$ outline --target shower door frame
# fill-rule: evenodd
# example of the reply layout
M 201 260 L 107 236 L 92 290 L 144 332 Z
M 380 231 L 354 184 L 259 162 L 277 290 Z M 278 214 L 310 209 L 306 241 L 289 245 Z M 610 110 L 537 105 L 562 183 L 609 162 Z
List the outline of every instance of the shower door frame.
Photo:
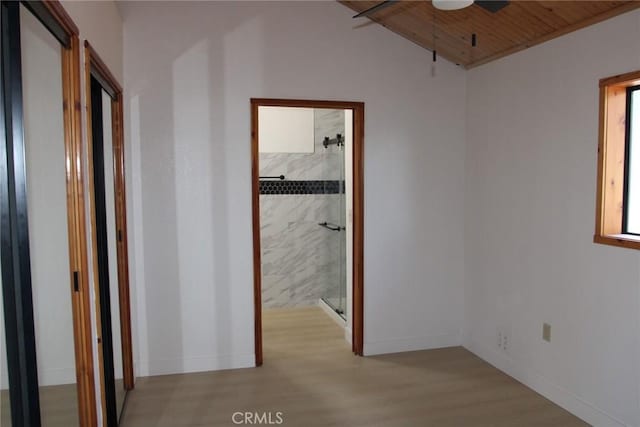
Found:
M 255 359 L 256 366 L 261 366 L 263 362 L 262 329 L 262 286 L 260 232 L 259 174 L 258 110 L 259 106 L 353 110 L 353 241 L 352 322 L 352 352 L 359 356 L 363 355 L 364 318 L 363 277 L 364 243 L 364 102 L 315 100 L 251 98 L 251 150 L 252 172 L 252 209 L 253 243 L 254 299 Z

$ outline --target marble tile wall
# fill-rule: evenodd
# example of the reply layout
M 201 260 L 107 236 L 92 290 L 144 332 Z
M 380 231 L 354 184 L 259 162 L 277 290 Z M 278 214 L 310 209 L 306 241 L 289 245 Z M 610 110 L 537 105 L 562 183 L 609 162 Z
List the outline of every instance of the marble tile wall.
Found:
M 345 194 L 332 194 L 276 195 L 264 194 L 260 196 L 262 268 L 262 299 L 264 308 L 314 306 L 321 297 L 337 296 L 340 289 L 341 248 L 345 237 L 344 231 L 338 232 L 321 227 L 318 223 L 326 221 L 344 226 L 344 205 L 341 201 Z M 344 156 L 342 150 L 335 146 L 325 149 L 322 143 L 325 136 L 334 138 L 337 133 L 344 134 L 344 114 L 342 110 L 321 110 L 315 110 L 315 152 L 308 154 L 286 154 L 272 153 L 260 154 L 260 176 L 285 175 L 287 180 L 342 180 Z

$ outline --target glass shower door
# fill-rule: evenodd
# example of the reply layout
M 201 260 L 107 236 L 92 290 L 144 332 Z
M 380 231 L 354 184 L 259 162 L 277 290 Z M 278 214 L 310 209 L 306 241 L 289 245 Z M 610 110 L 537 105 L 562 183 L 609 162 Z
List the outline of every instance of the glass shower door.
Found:
M 325 193 L 324 198 L 324 210 L 326 218 L 325 248 L 325 291 L 323 300 L 338 314 L 346 320 L 346 227 L 345 172 L 344 128 L 344 110 L 319 110 L 315 119 L 321 123 L 319 128 L 324 132 L 322 136 L 324 151 L 323 172 Z
M 339 280 L 338 289 L 339 293 L 337 311 L 346 321 L 346 286 L 347 282 L 346 277 L 346 227 L 347 223 L 346 214 L 345 183 L 345 169 L 344 142 L 341 147 L 339 160 L 340 164 L 339 192 L 338 195 L 338 210 L 337 215 L 341 229 L 339 236 L 339 250 L 338 252 L 339 258 L 337 262 L 338 266 L 338 279 Z

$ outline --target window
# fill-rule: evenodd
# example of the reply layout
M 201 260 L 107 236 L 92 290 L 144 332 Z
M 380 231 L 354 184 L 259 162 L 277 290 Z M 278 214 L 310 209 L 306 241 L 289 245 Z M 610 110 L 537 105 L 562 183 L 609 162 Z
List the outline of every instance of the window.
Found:
M 640 71 L 630 73 L 600 80 L 600 124 L 598 154 L 598 182 L 595 241 L 597 243 L 640 249 Z

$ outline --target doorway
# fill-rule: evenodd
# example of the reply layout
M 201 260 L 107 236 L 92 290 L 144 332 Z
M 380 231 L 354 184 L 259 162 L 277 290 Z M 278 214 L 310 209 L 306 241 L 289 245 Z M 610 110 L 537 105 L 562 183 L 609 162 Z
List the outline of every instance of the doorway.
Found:
M 256 367 L 263 364 L 262 314 L 264 286 L 261 233 L 261 194 L 309 194 L 322 193 L 325 197 L 323 219 L 319 218 L 313 232 L 322 229 L 318 235 L 329 248 L 325 253 L 329 257 L 337 257 L 332 264 L 337 267 L 327 287 L 304 293 L 304 298 L 312 300 L 319 296 L 319 305 L 334 315 L 338 322 L 343 318 L 351 328 L 350 337 L 353 354 L 362 355 L 363 351 L 363 172 L 364 104 L 356 102 L 267 99 L 251 99 L 252 129 L 252 182 L 254 265 L 254 298 Z M 296 145 L 295 152 L 306 153 L 326 159 L 322 163 L 331 180 L 325 178 L 306 181 L 292 179 L 283 173 L 269 172 L 260 166 L 261 151 L 284 152 L 291 149 L 291 144 Z M 343 129 L 348 129 L 348 134 L 332 132 L 331 125 L 323 130 L 319 140 L 314 129 L 314 120 L 330 121 L 342 117 Z M 275 140 L 274 149 L 266 148 L 267 129 L 273 131 L 274 123 L 276 132 L 279 125 L 287 127 Z M 352 273 L 347 277 L 344 259 L 352 259 Z M 297 263 L 300 268 L 310 257 L 300 256 Z M 270 118 L 269 114 L 288 114 L 285 119 Z M 345 152 L 351 153 L 350 158 L 345 165 Z M 278 280 L 286 281 L 289 275 L 284 275 Z M 299 295 L 297 303 L 305 303 Z M 310 134 L 311 143 L 304 142 Z M 345 150 L 346 137 L 350 146 Z M 352 200 L 352 207 L 345 204 Z M 267 280 L 264 285 L 272 286 Z M 302 136 L 290 137 L 296 133 Z M 264 140 L 261 148 L 261 136 Z M 316 145 L 319 152 L 315 154 Z

